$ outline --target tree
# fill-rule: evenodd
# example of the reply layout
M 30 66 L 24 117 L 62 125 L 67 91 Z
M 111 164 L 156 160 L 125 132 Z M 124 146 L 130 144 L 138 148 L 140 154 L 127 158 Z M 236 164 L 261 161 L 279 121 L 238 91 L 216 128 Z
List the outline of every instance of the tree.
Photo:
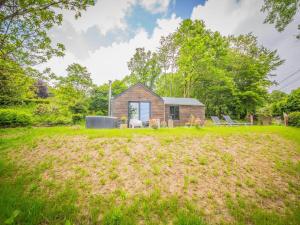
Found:
M 194 97 L 203 102 L 206 106 L 206 113 L 209 115 L 214 115 L 229 112 L 229 107 L 232 103 L 233 99 L 234 87 L 232 79 L 226 74 L 226 70 L 222 69 L 222 64 L 228 51 L 228 41 L 218 33 L 206 29 L 204 23 L 201 21 L 184 20 L 175 34 L 175 42 L 179 47 L 179 51 L 177 61 L 179 78 L 176 79 L 176 84 L 181 86 L 182 96 L 187 97 Z
M 294 17 L 299 10 L 300 6 L 300 0 L 264 0 L 264 4 L 261 10 L 264 12 L 268 12 L 268 14 L 265 20 L 265 23 L 275 24 L 276 29 L 280 32 L 281 32 L 285 29 L 287 25 L 293 21 Z M 296 38 L 300 39 L 300 34 L 298 34 Z M 300 31 L 300 25 L 299 23 L 298 28 Z
M 49 96 L 47 83 L 42 80 L 39 79 L 35 84 L 35 92 L 37 96 L 37 97 L 42 98 L 47 98 Z
M 293 90 L 289 95 L 287 99 L 286 105 L 285 109 L 286 107 L 287 112 L 293 112 L 297 111 L 300 112 L 300 88 Z
M 89 107 L 90 110 L 95 112 L 98 114 L 103 115 L 107 115 L 108 111 L 108 99 L 109 85 L 110 84 L 106 83 L 104 84 L 93 88 L 91 95 L 91 97 Z M 119 80 L 116 80 L 112 82 L 112 96 L 116 96 L 128 88 L 127 87 L 124 82 Z
M 62 79 L 66 84 L 71 86 L 74 90 L 87 96 L 93 85 L 92 78 L 91 80 L 91 75 L 88 71 L 86 67 L 79 65 L 81 64 L 74 63 L 70 65 L 69 65 L 66 70 L 68 73 L 67 77 Z
M 272 91 L 277 95 L 279 94 L 283 97 L 280 99 L 277 100 L 279 101 L 275 101 L 271 104 L 272 110 L 272 114 L 275 116 L 282 116 L 283 112 L 288 113 L 300 111 L 300 88 L 293 90 L 288 96 L 287 94 L 283 95 L 282 92 L 278 91 Z
M 0 0 L 0 59 L 12 60 L 21 65 L 31 65 L 47 61 L 49 59 L 54 55 L 59 56 L 63 56 L 64 46 L 61 44 L 57 44 L 56 48 L 52 45 L 51 41 L 46 32 L 55 25 L 60 25 L 62 21 L 63 17 L 61 13 L 58 13 L 62 10 L 70 10 L 75 12 L 75 17 L 77 18 L 81 15 L 81 11 L 86 9 L 88 6 L 93 5 L 93 0 L 46 0 L 24 0 L 20 1 L 14 0 Z
M 256 37 L 251 34 L 246 35 L 240 35 L 236 37 L 231 36 L 229 39 L 231 48 L 226 61 L 227 67 L 226 65 L 227 70 L 234 81 L 236 90 L 236 94 L 240 103 L 240 114 L 244 116 L 249 113 L 254 113 L 258 106 L 262 106 L 267 99 L 268 94 L 267 89 L 273 84 L 270 80 L 269 74 L 284 62 L 280 59 L 276 51 L 271 51 L 262 46 L 259 46 Z
M 155 89 L 155 83 L 161 72 L 161 70 L 160 66 L 158 62 L 158 55 L 155 53 L 150 52 L 152 51 L 147 51 L 146 52 L 144 48 L 137 48 L 135 53 L 128 63 L 128 67 L 131 73 L 130 74 L 125 80 L 130 85 L 132 85 L 139 82 L 143 84 L 151 89 Z
M 163 96 L 173 96 L 176 91 L 173 90 L 174 88 L 173 78 L 172 78 L 177 69 L 176 60 L 177 60 L 178 52 L 178 48 L 179 46 L 175 43 L 173 34 L 171 34 L 166 37 L 162 37 L 160 41 L 160 45 L 158 55 L 158 62 L 163 72 L 164 76 L 161 76 L 165 79 L 163 80 L 160 79 L 160 82 L 163 82 L 163 87 L 162 85 L 160 90 L 164 92 Z M 167 78 L 170 77 L 170 79 Z
M 32 96 L 33 94 L 30 88 L 33 85 L 34 81 L 31 77 L 27 76 L 25 70 L 16 63 L 10 60 L 6 60 L 0 59 L 0 105 L 7 105 L 20 104 L 24 98 Z
M 287 98 L 288 94 L 284 92 L 278 90 L 274 90 L 274 92 L 273 90 L 269 96 L 268 101 L 271 103 L 275 103 L 283 100 Z
M 264 104 L 268 95 L 267 90 L 272 83 L 268 74 L 284 62 L 278 56 L 276 51 L 271 51 L 258 44 L 256 37 L 251 34 L 238 36 L 224 37 L 217 32 L 213 32 L 207 29 L 202 21 L 184 20 L 176 32 L 172 34 L 172 47 L 178 50 L 175 55 L 176 69 L 176 73 L 166 73 L 160 76 L 157 80 L 157 93 L 165 95 L 170 93 L 166 87 L 172 82 L 172 96 L 197 98 L 205 104 L 207 115 L 213 115 L 230 114 L 238 118 L 243 118 L 249 113 L 254 113 L 256 109 Z M 167 58 L 164 49 L 162 56 L 164 56 L 162 62 L 166 62 Z
M 87 68 L 76 63 L 74 63 L 70 65 L 66 69 L 68 73 L 66 77 L 58 77 L 58 83 L 55 91 L 56 95 L 59 100 L 61 105 L 65 107 L 69 107 L 68 106 L 77 104 L 79 102 L 85 102 L 89 96 L 92 89 L 94 85 L 93 84 L 90 74 L 87 70 Z

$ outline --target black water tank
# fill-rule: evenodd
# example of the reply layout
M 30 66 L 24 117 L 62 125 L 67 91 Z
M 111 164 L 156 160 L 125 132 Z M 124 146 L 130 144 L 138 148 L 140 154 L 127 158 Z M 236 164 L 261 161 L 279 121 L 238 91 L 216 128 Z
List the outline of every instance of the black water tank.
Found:
M 117 128 L 118 126 L 118 119 L 117 117 L 99 116 L 86 116 L 86 128 Z

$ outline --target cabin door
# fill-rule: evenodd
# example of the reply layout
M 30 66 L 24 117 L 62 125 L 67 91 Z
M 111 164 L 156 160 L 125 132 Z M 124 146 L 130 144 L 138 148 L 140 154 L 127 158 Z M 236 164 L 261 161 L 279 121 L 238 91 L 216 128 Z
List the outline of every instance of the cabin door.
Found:
M 144 126 L 148 124 L 149 122 L 151 111 L 151 106 L 150 102 L 129 102 L 128 109 L 128 116 L 129 120 L 132 119 L 137 119 L 142 121 Z

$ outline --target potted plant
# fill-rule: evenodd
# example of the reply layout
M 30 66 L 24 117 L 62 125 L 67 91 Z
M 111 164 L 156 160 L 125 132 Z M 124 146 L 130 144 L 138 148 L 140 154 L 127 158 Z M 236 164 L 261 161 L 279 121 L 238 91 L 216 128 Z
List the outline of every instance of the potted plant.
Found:
M 122 129 L 127 128 L 127 117 L 126 116 L 122 116 L 121 118 L 121 122 L 120 127 Z

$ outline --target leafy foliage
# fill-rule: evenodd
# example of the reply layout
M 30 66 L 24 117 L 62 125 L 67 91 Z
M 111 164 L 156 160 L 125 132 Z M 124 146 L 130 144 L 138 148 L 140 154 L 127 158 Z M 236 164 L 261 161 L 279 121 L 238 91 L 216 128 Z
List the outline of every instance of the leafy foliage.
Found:
M 146 52 L 144 48 L 137 48 L 135 53 L 128 63 L 128 67 L 131 73 L 125 80 L 130 86 L 139 82 L 143 84 L 151 89 L 154 89 L 156 80 L 160 74 L 161 73 L 161 69 L 158 63 L 158 55 L 149 51 Z
M 54 48 L 47 33 L 54 25 L 61 25 L 63 17 L 59 10 L 71 10 L 75 12 L 75 16 L 76 18 L 80 16 L 80 12 L 93 4 L 93 0 L 83 0 L 58 1 L 50 0 L 25 0 L 21 1 L 5 0 L 0 2 L 0 59 L 12 59 L 17 63 L 21 65 L 31 65 L 47 61 L 53 56 L 63 56 L 64 46 L 58 42 Z
M 297 112 L 293 112 L 289 114 L 289 122 L 288 120 L 289 125 L 293 126 L 300 127 L 300 113 L 299 111 Z
M 162 40 L 162 45 L 160 49 L 161 54 L 160 61 L 164 72 L 157 80 L 157 94 L 169 96 L 172 92 L 172 96 L 197 98 L 206 105 L 206 111 L 207 115 L 213 115 L 230 114 L 238 118 L 245 117 L 247 114 L 255 112 L 257 108 L 263 106 L 266 100 L 267 94 L 267 89 L 272 83 L 269 78 L 268 73 L 284 62 L 278 56 L 276 51 L 271 51 L 258 44 L 256 37 L 251 34 L 245 35 L 225 37 L 221 36 L 218 32 L 213 32 L 207 29 L 202 21 L 198 21 L 184 20 L 178 29 L 172 36 Z M 174 61 L 176 70 L 170 73 L 169 64 Z M 169 57 L 173 57 L 173 59 L 166 60 Z
M 300 111 L 300 88 L 297 89 L 292 91 L 290 95 L 289 95 L 287 99 L 286 106 L 285 105 L 287 112 L 289 112 Z
M 91 93 L 90 103 L 89 105 L 89 109 L 97 114 L 102 115 L 107 115 L 108 111 L 108 99 L 109 85 L 110 84 L 106 83 L 104 84 L 93 88 L 93 89 Z M 118 80 L 116 80 L 111 83 L 112 88 L 112 96 L 115 96 L 119 94 L 124 91 L 127 87 L 125 83 L 125 82 Z
M 280 98 L 279 97 L 277 101 L 274 100 L 271 105 L 272 109 L 272 112 L 274 116 L 282 116 L 283 112 L 288 113 L 298 111 L 300 111 L 300 88 L 299 88 L 295 90 L 294 90 L 288 95 L 286 94 Z
M 21 99 L 23 98 L 30 97 L 34 95 L 32 91 L 30 90 L 30 86 L 32 86 L 34 80 L 27 76 L 26 76 L 25 72 L 18 64 L 13 61 L 9 60 L 4 60 L 0 58 L 0 105 L 10 105 L 17 104 L 21 103 Z
M 277 90 L 274 90 L 274 92 L 273 90 L 269 96 L 268 101 L 271 103 L 273 103 L 281 101 L 285 99 L 288 95 L 287 93 Z
M 32 117 L 28 114 L 16 110 L 8 109 L 0 109 L 0 126 L 3 127 L 10 127 L 23 126 L 27 126 L 32 124 Z
M 292 22 L 294 18 L 300 7 L 300 1 L 298 0 L 291 0 L 293 1 L 287 0 L 264 0 L 264 4 L 262 8 L 263 13 L 264 12 L 268 12 L 268 14 L 265 20 L 265 23 L 268 23 L 275 24 L 276 29 L 280 32 L 284 30 L 288 24 Z M 300 34 L 298 34 L 297 36 L 298 40 L 300 38 Z M 299 23 L 298 28 L 300 31 L 300 25 Z

